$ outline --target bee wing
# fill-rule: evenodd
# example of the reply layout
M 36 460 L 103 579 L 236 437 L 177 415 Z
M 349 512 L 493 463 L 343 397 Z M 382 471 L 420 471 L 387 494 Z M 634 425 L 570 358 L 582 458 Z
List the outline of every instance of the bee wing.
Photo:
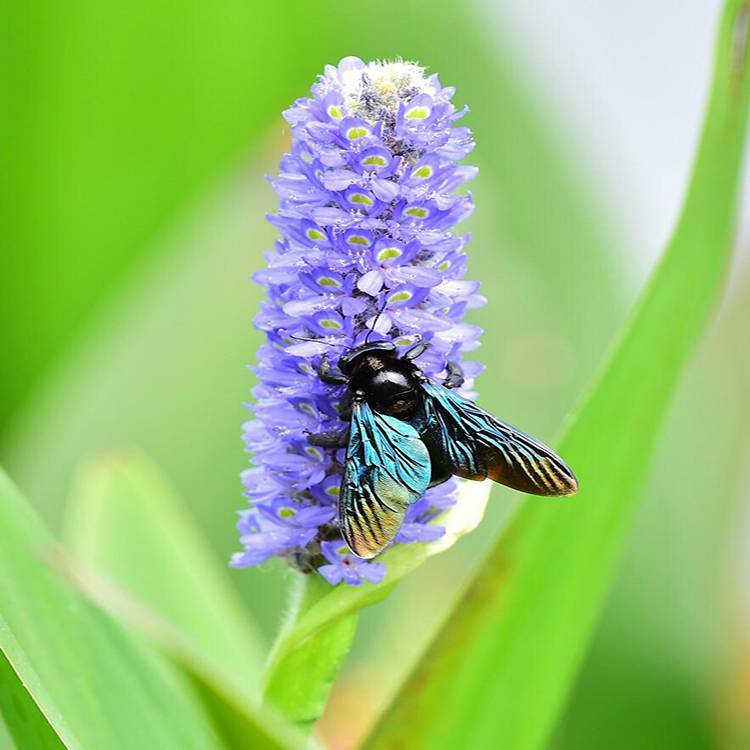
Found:
M 431 473 L 430 458 L 426 447 L 413 427 L 405 422 L 373 411 L 365 402 L 355 402 L 352 412 L 350 434 L 339 506 L 339 520 L 344 538 L 354 554 L 367 559 L 374 557 L 392 541 L 402 524 L 408 507 L 423 495 L 429 484 Z
M 423 438 L 427 443 L 436 466 L 441 464 L 459 476 L 471 479 L 490 479 L 526 493 L 551 496 L 575 494 L 579 486 L 572 471 L 560 457 L 549 448 L 534 438 L 507 424 L 442 385 L 424 383 L 422 387 L 425 397 L 426 424 L 423 430 Z

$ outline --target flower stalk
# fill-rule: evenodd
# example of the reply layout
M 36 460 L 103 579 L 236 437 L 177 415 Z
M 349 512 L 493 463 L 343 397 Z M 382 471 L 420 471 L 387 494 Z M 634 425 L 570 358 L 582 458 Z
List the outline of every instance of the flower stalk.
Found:
M 310 638 L 304 646 L 290 654 L 284 651 L 288 636 L 303 615 L 307 612 L 330 590 L 330 586 L 322 577 L 294 573 L 295 578 L 286 620 L 278 635 L 270 654 L 263 689 L 263 699 L 305 731 L 311 729 L 324 710 L 333 681 L 349 651 L 355 634 L 358 617 L 356 613 L 344 616 Z

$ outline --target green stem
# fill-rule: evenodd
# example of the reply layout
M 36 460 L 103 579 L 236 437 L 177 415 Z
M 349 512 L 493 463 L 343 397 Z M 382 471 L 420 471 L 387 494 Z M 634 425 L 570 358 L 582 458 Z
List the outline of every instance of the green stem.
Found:
M 358 619 L 358 614 L 347 615 L 311 636 L 304 644 L 290 652 L 287 641 L 299 619 L 330 590 L 330 585 L 317 575 L 296 574 L 296 579 L 292 591 L 289 613 L 271 651 L 265 677 L 263 694 L 265 701 L 303 729 L 309 729 L 321 715 L 325 707 L 332 684 L 351 647 Z

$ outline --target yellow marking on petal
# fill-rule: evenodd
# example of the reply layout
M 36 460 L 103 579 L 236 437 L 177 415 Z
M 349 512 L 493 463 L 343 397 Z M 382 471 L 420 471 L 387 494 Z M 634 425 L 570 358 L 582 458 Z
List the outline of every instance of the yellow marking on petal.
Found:
M 306 231 L 306 235 L 309 239 L 314 240 L 326 240 L 326 235 L 318 230 L 310 228 Z
M 362 126 L 356 126 L 349 128 L 346 132 L 346 137 L 350 140 L 355 140 L 370 135 L 370 131 L 366 128 Z
M 384 261 L 390 259 L 399 257 L 402 255 L 402 251 L 396 247 L 390 247 L 382 249 L 378 252 L 377 257 L 377 261 Z
M 340 489 L 339 486 L 332 486 L 328 488 L 325 491 L 327 495 L 338 497 L 340 493 Z
M 365 247 L 369 247 L 370 243 L 369 238 L 362 236 L 356 235 L 352 235 L 348 238 L 347 242 L 351 244 L 355 244 L 360 245 Z
M 312 416 L 316 416 L 316 412 L 310 404 L 304 403 L 299 404 L 299 409 L 304 412 Z
M 279 510 L 278 514 L 280 518 L 293 518 L 296 514 L 296 510 L 289 508 L 283 508 Z
M 372 166 L 385 167 L 387 164 L 387 160 L 382 156 L 376 155 L 372 155 L 365 158 L 362 162 L 363 165 L 368 166 Z
M 424 165 L 420 167 L 413 172 L 412 176 L 421 179 L 426 179 L 432 176 L 433 172 L 432 168 L 428 165 Z
M 341 329 L 342 327 L 337 321 L 333 320 L 323 320 L 321 323 L 321 327 L 329 329 Z
M 419 207 L 412 207 L 404 210 L 404 214 L 418 218 L 424 218 L 430 214 L 427 209 Z
M 350 551 L 348 547 L 344 546 L 342 546 L 336 550 L 337 554 L 342 555 L 346 555 L 350 554 Z
M 337 288 L 341 286 L 341 283 L 336 279 L 328 277 L 322 277 L 317 281 L 320 286 Z
M 441 263 L 437 266 L 437 270 L 441 271 L 445 271 L 449 269 L 452 265 L 451 262 L 446 260 Z
M 369 206 L 373 206 L 373 200 L 366 195 L 358 193 L 353 193 L 355 194 L 350 195 L 349 200 L 352 203 L 357 203 Z
M 419 106 L 411 109 L 406 112 L 405 117 L 408 119 L 424 119 L 428 117 L 430 113 L 430 109 L 425 106 Z
M 340 107 L 336 105 L 329 105 L 327 112 L 330 117 L 334 119 L 343 119 L 343 113 Z
M 389 297 L 389 302 L 396 302 L 407 301 L 412 298 L 413 295 L 409 292 L 405 291 L 401 291 L 394 294 Z

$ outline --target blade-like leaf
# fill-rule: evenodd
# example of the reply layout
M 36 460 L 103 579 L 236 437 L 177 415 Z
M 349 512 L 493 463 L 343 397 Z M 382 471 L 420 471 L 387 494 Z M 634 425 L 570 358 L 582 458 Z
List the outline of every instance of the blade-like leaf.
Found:
M 192 684 L 215 723 L 216 730 L 230 748 L 245 746 L 273 750 L 302 748 L 304 744 L 299 734 L 273 711 L 260 709 L 252 698 L 252 691 L 237 685 L 237 680 L 227 676 L 226 671 L 191 640 L 153 610 L 134 598 L 110 578 L 94 571 L 74 555 L 63 554 L 58 557 L 58 566 L 83 594 L 120 621 L 145 635 L 175 662 L 183 671 Z
M 265 699 L 297 723 L 308 724 L 318 718 L 325 704 L 332 681 L 350 647 L 359 610 L 384 598 L 403 577 L 414 570 L 428 558 L 450 547 L 462 536 L 475 528 L 483 516 L 491 484 L 467 482 L 461 486 L 458 503 L 435 520 L 445 528 L 445 534 L 437 541 L 427 544 L 395 545 L 378 558 L 387 565 L 388 573 L 385 582 L 377 585 L 365 583 L 355 588 L 340 585 L 333 589 L 319 578 L 304 582 L 287 624 L 280 634 L 270 660 L 266 680 Z
M 66 747 L 105 750 L 109 748 L 141 750 L 146 747 L 212 750 L 221 747 L 196 700 L 169 666 L 130 638 L 109 617 L 72 593 L 45 560 L 54 550 L 53 540 L 4 474 L 0 473 L 0 526 L 3 540 L 0 546 L 0 649 L 51 727 Z M 22 720 L 17 709 L 12 710 L 5 723 L 10 727 Z
M 618 552 L 630 521 L 638 490 L 675 384 L 716 300 L 729 259 L 739 171 L 745 135 L 750 77 L 747 60 L 750 1 L 728 0 L 721 25 L 712 90 L 697 159 L 681 217 L 664 256 L 606 370 L 561 444 L 561 451 L 579 474 L 582 488 L 578 496 L 558 504 L 529 500 L 488 557 L 453 613 L 366 743 L 367 748 L 428 747 L 434 750 L 459 747 L 534 750 L 542 748 L 570 686 L 614 570 Z
M 715 750 L 716 692 L 704 686 L 728 685 L 719 689 L 721 707 L 741 704 L 741 679 L 733 686 L 744 635 L 736 620 L 737 597 L 744 593 L 736 584 L 736 561 L 725 553 L 744 532 L 742 520 L 747 502 L 746 480 L 750 447 L 750 391 L 746 385 L 750 367 L 750 349 L 736 344 L 745 340 L 750 312 L 750 268 L 746 265 L 736 273 L 730 299 L 723 299 L 720 312 L 684 375 L 662 436 L 657 454 L 612 590 L 555 734 L 555 750 L 615 750 L 679 748 L 683 750 Z M 750 747 L 750 738 L 729 740 L 743 711 L 722 710 L 722 733 L 726 748 Z
M 0 651 L 0 748 L 7 750 L 66 750 L 64 745 L 28 692 L 4 655 Z
M 84 469 L 69 508 L 66 527 L 74 554 L 60 558 L 61 566 L 84 593 L 119 620 L 137 630 L 168 654 L 187 674 L 229 747 L 274 747 L 282 736 L 289 746 L 298 746 L 298 738 L 273 716 L 259 710 L 254 700 L 260 673 L 260 657 L 254 623 L 249 621 L 226 578 L 227 573 L 220 567 L 154 465 L 138 454 L 118 453 L 93 461 Z
M 229 583 L 227 564 L 220 564 L 191 520 L 187 509 L 180 506 L 171 489 L 155 467 L 142 456 L 135 454 L 114 454 L 93 461 L 83 470 L 67 513 L 66 538 L 78 557 L 95 571 L 104 573 L 135 599 L 143 603 L 190 642 L 197 650 L 241 690 L 252 692 L 259 682 L 262 664 L 260 636 Z

